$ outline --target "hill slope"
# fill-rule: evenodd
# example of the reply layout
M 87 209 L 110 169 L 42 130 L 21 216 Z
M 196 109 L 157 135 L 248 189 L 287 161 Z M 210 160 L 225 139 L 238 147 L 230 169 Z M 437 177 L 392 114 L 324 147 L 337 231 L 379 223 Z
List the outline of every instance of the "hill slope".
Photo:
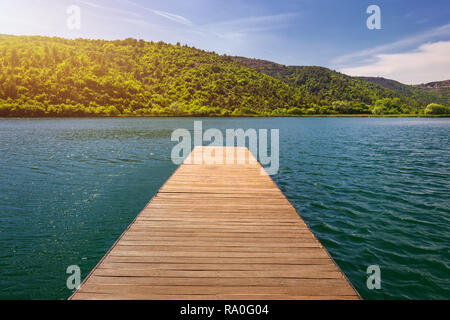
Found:
M 24 37 L 0 35 L 0 116 L 66 116 L 167 115 L 225 115 L 256 114 L 267 116 L 286 114 L 321 113 L 403 113 L 419 112 L 424 107 L 412 100 L 393 91 L 319 67 L 296 67 L 280 70 L 281 74 L 265 72 L 238 59 L 184 46 L 131 39 L 112 41 L 39 37 Z
M 256 59 L 251 59 L 243 57 L 232 57 L 237 61 L 254 69 L 290 84 L 307 90 L 313 93 L 318 98 L 325 100 L 325 104 L 331 101 L 341 100 L 360 101 L 370 104 L 380 97 L 388 97 L 392 98 L 399 97 L 401 101 L 411 106 L 419 108 L 433 102 L 438 103 L 449 104 L 450 100 L 439 94 L 431 93 L 396 81 L 383 78 L 369 77 L 352 77 L 323 67 L 313 66 L 287 66 L 268 61 Z
M 414 85 L 414 87 L 419 88 L 426 91 L 440 94 L 446 97 L 450 100 L 450 80 L 443 80 L 445 81 L 440 81 L 432 82 L 424 84 Z
M 450 105 L 450 91 L 448 91 L 450 88 L 450 81 L 435 82 L 427 84 L 419 85 L 406 85 L 394 80 L 387 79 L 380 77 L 359 77 L 360 79 L 374 83 L 381 86 L 395 91 L 400 94 L 411 98 L 418 102 L 423 104 L 427 104 L 432 102 L 445 104 L 446 105 Z M 447 85 L 447 94 L 445 91 L 445 82 Z

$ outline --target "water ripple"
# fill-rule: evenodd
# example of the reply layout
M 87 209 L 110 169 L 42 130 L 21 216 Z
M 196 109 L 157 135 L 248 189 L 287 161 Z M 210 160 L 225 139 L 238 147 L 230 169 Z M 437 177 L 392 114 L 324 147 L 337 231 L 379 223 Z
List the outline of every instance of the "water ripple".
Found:
M 274 179 L 364 299 L 448 299 L 450 295 L 449 265 L 450 219 L 450 119 L 407 119 L 297 118 L 263 119 L 255 118 L 203 119 L 203 128 L 280 128 L 280 172 Z M 172 130 L 183 127 L 192 131 L 194 119 L 183 118 L 163 119 L 0 119 L 0 224 L 0 298 L 64 299 L 72 293 L 65 287 L 67 265 L 78 264 L 84 277 L 105 253 L 132 220 L 175 169 L 170 160 Z M 382 290 L 370 290 L 366 287 L 367 267 L 373 264 L 381 266 Z

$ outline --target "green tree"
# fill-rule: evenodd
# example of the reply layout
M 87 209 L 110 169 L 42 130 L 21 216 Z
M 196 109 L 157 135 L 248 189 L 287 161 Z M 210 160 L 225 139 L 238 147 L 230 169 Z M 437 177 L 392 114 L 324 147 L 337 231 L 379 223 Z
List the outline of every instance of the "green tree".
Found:
M 432 115 L 443 115 L 450 114 L 450 108 L 448 107 L 446 107 L 436 103 L 431 103 L 427 105 L 424 111 L 425 114 Z
M 332 114 L 424 112 L 431 114 L 442 112 L 435 107 L 419 109 L 415 101 L 370 83 L 340 74 L 325 68 L 315 67 L 289 67 L 251 59 L 224 56 L 187 46 L 131 39 L 112 41 L 79 39 L 73 40 L 57 38 L 0 35 L 0 106 L 2 115 L 13 116 L 91 116 L 146 115 L 247 115 L 270 116 L 309 114 Z

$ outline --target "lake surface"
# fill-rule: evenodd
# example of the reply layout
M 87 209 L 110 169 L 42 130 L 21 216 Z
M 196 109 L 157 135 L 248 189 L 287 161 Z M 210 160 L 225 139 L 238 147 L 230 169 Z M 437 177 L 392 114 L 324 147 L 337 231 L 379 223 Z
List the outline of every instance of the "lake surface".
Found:
M 212 118 L 203 118 L 203 128 L 280 128 L 280 171 L 273 178 L 364 299 L 450 299 L 450 143 L 450 119 L 376 118 Z M 0 119 L 0 299 L 66 299 L 72 292 L 66 286 L 66 268 L 70 265 L 79 265 L 84 278 L 176 168 L 170 161 L 171 148 L 176 144 L 170 140 L 171 131 L 178 128 L 193 129 L 193 118 L 154 119 L 150 118 L 118 119 Z M 382 290 L 368 290 L 366 268 L 371 265 L 380 265 Z

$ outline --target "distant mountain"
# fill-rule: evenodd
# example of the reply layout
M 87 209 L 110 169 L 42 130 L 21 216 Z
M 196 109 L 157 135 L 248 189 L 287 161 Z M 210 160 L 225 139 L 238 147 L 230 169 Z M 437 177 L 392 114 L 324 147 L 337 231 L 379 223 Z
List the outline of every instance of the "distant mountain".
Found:
M 437 93 L 445 96 L 450 99 L 450 80 L 445 80 L 443 81 L 439 81 L 422 84 L 414 85 L 414 87 L 419 88 L 425 90 L 429 92 Z
M 425 104 L 433 102 L 448 105 L 450 104 L 450 80 L 443 81 L 437 82 L 432 82 L 427 84 L 415 85 L 406 85 L 394 80 L 386 79 L 382 77 L 359 77 L 360 79 L 371 82 L 389 89 L 394 91 L 402 95 L 407 96 L 423 104 Z
M 287 66 L 264 60 L 241 57 L 231 57 L 235 60 L 247 66 L 290 84 L 307 90 L 326 103 L 336 100 L 355 100 L 372 104 L 374 97 L 387 97 L 392 98 L 396 97 L 400 98 L 402 102 L 419 108 L 423 107 L 432 102 L 449 105 L 450 101 L 448 97 L 441 94 L 435 88 L 428 90 L 408 85 L 390 79 L 371 77 L 352 77 L 323 67 L 313 66 Z M 437 83 L 432 83 L 428 85 L 436 84 L 440 86 L 443 84 Z M 448 94 L 449 89 L 447 85 L 446 89 Z

